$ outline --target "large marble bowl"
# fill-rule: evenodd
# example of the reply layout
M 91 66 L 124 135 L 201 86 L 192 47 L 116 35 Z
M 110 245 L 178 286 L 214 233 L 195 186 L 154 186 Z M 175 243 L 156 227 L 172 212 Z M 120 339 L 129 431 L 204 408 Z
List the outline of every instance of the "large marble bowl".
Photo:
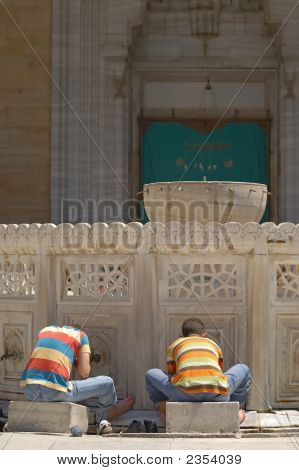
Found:
M 212 222 L 218 222 L 222 223 L 233 222 L 238 222 L 242 224 L 249 222 L 260 222 L 265 210 L 267 201 L 267 186 L 262 184 L 237 182 L 215 182 L 211 181 L 205 182 L 187 182 L 165 182 L 146 184 L 144 187 L 144 203 L 146 212 L 151 222 L 156 222 L 167 223 L 171 221 L 177 221 L 182 223 L 193 222 L 198 222 L 205 224 Z

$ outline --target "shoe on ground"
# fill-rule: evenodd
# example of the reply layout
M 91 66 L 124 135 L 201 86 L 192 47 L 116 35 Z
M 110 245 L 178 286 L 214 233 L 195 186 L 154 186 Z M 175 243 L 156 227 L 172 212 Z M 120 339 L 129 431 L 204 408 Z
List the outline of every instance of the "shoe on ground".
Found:
M 125 433 L 147 433 L 144 421 L 140 420 L 141 421 L 135 420 L 133 420 L 130 424 Z
M 146 430 L 147 433 L 157 433 L 158 431 L 157 425 L 155 421 L 153 420 L 144 420 L 144 423 Z
M 102 420 L 99 424 L 96 425 L 97 433 L 97 435 L 103 435 L 112 434 L 113 432 L 112 426 L 110 422 L 106 420 Z

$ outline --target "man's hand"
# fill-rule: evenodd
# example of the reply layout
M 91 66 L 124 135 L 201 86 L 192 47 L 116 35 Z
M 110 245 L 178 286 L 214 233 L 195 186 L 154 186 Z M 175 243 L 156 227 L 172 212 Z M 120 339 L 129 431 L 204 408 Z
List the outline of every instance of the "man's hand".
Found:
M 84 352 L 80 352 L 82 353 L 79 353 L 77 362 L 78 372 L 82 379 L 83 378 L 84 379 L 89 377 L 90 371 L 90 353 Z

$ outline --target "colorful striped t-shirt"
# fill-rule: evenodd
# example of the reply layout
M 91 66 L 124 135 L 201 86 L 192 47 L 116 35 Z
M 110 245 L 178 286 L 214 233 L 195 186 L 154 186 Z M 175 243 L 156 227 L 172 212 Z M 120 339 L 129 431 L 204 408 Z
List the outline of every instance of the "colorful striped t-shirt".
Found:
M 199 336 L 190 336 L 176 339 L 169 347 L 167 353 L 167 358 L 168 374 L 172 376 L 171 381 L 173 385 L 179 387 L 186 393 L 207 393 L 220 394 L 224 395 L 228 393 L 228 385 L 226 376 L 222 373 L 222 367 L 223 359 L 221 350 L 217 344 L 212 340 L 208 338 Z
M 31 384 L 39 384 L 57 390 L 65 392 L 72 387 L 70 382 L 69 382 L 72 366 L 79 353 L 84 352 L 90 353 L 89 341 L 87 335 L 83 332 L 77 329 L 66 326 L 61 327 L 51 326 L 41 330 L 36 340 L 34 349 L 21 378 L 21 387 Z

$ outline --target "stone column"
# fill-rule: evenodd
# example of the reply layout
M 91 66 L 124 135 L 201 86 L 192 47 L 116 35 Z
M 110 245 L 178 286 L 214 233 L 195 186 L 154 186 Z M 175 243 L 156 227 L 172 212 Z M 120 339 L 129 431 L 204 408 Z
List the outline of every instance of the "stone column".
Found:
M 79 146 L 80 124 L 71 109 L 80 115 L 81 111 L 80 88 L 80 34 L 81 0 L 75 0 L 71 3 L 66 0 L 53 0 L 53 43 L 52 72 L 53 76 L 52 99 L 52 144 L 51 167 L 51 221 L 57 224 L 63 221 L 62 204 L 62 199 L 78 199 L 80 144 Z
M 154 268 L 154 260 L 152 255 L 148 254 L 138 254 L 135 258 L 135 267 L 136 271 L 135 278 L 135 354 L 134 358 L 135 390 L 130 390 L 136 397 L 136 407 L 139 409 L 151 409 L 151 403 L 147 395 L 145 388 L 145 372 L 149 369 L 157 366 L 154 361 L 154 350 L 155 338 L 153 338 L 154 324 L 154 315 L 158 310 L 155 306 L 157 292 L 155 290 L 156 282 L 156 271 Z
M 119 17 L 120 3 L 117 8 L 112 2 L 93 0 L 84 1 L 80 0 L 53 0 L 53 69 L 52 120 L 52 222 L 89 222 L 122 220 L 122 203 L 130 194 L 128 190 L 129 144 L 128 94 L 129 84 L 128 79 L 126 34 L 119 29 L 127 26 L 125 19 Z M 112 207 L 112 215 L 105 216 L 104 206 Z
M 269 372 L 269 342 L 270 338 L 269 321 L 269 307 L 270 303 L 269 280 L 269 255 L 265 253 L 255 253 L 249 261 L 249 281 L 248 298 L 250 317 L 248 323 L 249 330 L 248 333 L 249 365 L 251 369 L 252 377 L 252 383 L 250 396 L 248 405 L 248 409 L 263 411 L 269 409 L 269 392 L 268 388 Z
M 284 62 L 281 72 L 281 114 L 280 118 L 281 126 L 281 146 L 280 169 L 280 191 L 281 195 L 280 214 L 280 222 L 287 222 L 298 223 L 299 219 L 299 187 L 298 183 L 299 175 L 299 163 L 297 157 L 296 126 L 297 128 L 296 120 L 297 116 L 296 111 L 296 97 L 295 93 L 296 77 L 295 67 L 288 65 L 288 71 Z
M 34 318 L 33 331 L 33 341 L 41 329 L 52 324 L 55 324 L 56 320 L 56 281 L 55 262 L 55 258 L 53 255 L 45 254 L 36 254 L 36 302 L 35 306 L 36 310 L 36 314 Z

